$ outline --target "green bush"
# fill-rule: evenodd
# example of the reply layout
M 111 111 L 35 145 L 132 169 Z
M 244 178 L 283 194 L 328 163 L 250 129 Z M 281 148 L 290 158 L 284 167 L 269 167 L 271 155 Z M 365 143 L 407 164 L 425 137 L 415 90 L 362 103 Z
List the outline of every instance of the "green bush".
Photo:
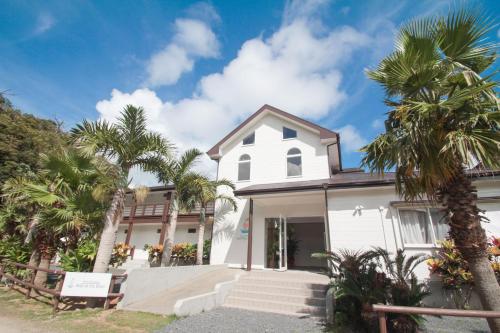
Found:
M 12 236 L 13 237 L 7 237 L 0 240 L 0 259 L 5 259 L 13 262 L 24 263 L 28 263 L 31 255 L 32 250 L 30 245 L 25 243 L 24 241 L 16 237 Z
M 413 272 L 416 266 L 425 260 L 423 255 L 406 256 L 403 250 L 398 250 L 395 256 L 390 256 L 386 251 L 380 248 L 369 251 L 363 251 L 341 250 L 334 252 L 313 255 L 314 257 L 325 258 L 330 262 L 330 269 L 329 274 L 332 279 L 331 286 L 333 290 L 335 299 L 335 321 L 337 326 L 352 329 L 358 332 L 377 332 L 377 314 L 371 311 L 371 304 L 384 304 L 406 306 L 421 306 L 423 298 L 429 294 L 425 284 L 419 283 Z M 388 315 L 388 326 L 390 332 L 403 332 L 407 333 L 416 332 L 422 320 L 421 316 L 395 315 Z
M 60 264 L 63 270 L 71 272 L 91 272 L 97 255 L 98 245 L 97 241 L 93 240 L 84 240 L 78 244 L 77 250 L 70 250 L 65 253 L 60 253 Z

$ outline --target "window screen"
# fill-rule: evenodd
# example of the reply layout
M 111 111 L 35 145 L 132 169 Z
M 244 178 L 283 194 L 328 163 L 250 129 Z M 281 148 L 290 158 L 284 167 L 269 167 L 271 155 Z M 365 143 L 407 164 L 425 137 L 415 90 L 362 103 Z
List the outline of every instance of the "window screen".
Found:
M 302 174 L 302 165 L 301 154 L 300 150 L 296 148 L 293 148 L 288 151 L 287 156 L 287 176 L 290 177 L 297 176 L 301 176 Z
M 245 154 L 240 157 L 238 164 L 238 179 L 239 181 L 246 180 L 250 180 L 250 171 L 251 163 L 249 154 Z

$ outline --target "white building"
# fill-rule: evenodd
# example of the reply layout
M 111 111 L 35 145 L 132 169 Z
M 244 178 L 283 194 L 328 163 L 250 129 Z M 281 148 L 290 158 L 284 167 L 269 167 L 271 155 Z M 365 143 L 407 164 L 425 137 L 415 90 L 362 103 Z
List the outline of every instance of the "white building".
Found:
M 226 188 L 221 190 L 235 196 L 239 208 L 235 213 L 221 202 L 216 202 L 210 264 L 227 264 L 231 267 L 241 267 L 249 269 L 308 269 L 323 266 L 324 262 L 311 258 L 311 253 L 343 248 L 354 249 L 369 249 L 376 245 L 392 252 L 401 248 L 408 252 L 430 254 L 437 246 L 437 241 L 446 236 L 448 226 L 441 222 L 439 210 L 425 201 L 411 203 L 405 202 L 395 193 L 394 176 L 389 172 L 383 177 L 366 173 L 358 169 L 346 169 L 342 167 L 340 148 L 341 139 L 338 134 L 266 104 L 208 151 L 208 155 L 218 163 L 217 178 L 228 178 L 236 184 L 236 192 Z M 471 175 L 478 190 L 479 206 L 490 220 L 484 227 L 489 235 L 500 235 L 500 172 L 479 172 Z M 420 278 L 428 277 L 427 267 L 422 263 L 417 272 Z

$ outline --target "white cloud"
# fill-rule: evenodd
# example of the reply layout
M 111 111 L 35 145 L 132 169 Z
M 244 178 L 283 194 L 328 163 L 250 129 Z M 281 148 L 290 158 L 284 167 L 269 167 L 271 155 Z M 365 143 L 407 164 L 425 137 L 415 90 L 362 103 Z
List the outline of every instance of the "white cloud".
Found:
M 372 121 L 371 126 L 374 129 L 379 130 L 384 128 L 384 119 L 381 119 L 379 118 Z
M 335 130 L 340 134 L 341 142 L 341 147 L 348 152 L 356 152 L 362 147 L 367 144 L 368 141 L 363 137 L 357 128 L 349 124 L 345 126 Z
M 340 11 L 343 15 L 347 15 L 350 11 L 352 9 L 348 6 L 345 6 L 341 8 Z
M 54 18 L 51 14 L 46 12 L 43 12 L 38 15 L 34 31 L 35 36 L 36 35 L 41 34 L 47 31 L 53 27 L 55 23 L 55 19 Z
M 500 29 L 498 29 L 497 34 L 497 38 L 500 39 Z
M 141 105 L 146 109 L 150 128 L 163 134 L 179 146 L 180 151 L 194 146 L 206 151 L 239 123 L 264 104 L 270 104 L 299 116 L 317 120 L 327 115 L 331 118 L 340 117 L 336 109 L 348 97 L 341 87 L 342 75 L 339 68 L 350 60 L 352 53 L 373 44 L 369 36 L 351 27 L 346 26 L 328 30 L 316 30 L 318 23 L 303 15 L 312 15 L 312 9 L 308 8 L 295 15 L 295 19 L 282 25 L 276 32 L 267 38 L 260 36 L 246 41 L 241 47 L 236 57 L 225 66 L 221 72 L 211 74 L 201 78 L 196 90 L 191 97 L 172 102 L 163 100 L 153 91 L 147 88 L 139 89 L 131 93 L 127 93 L 114 89 L 111 94 L 111 98 L 97 103 L 97 109 L 103 118 L 115 120 L 121 109 L 127 104 Z M 207 51 L 206 43 L 202 42 L 192 49 Z M 212 162 L 204 165 L 209 170 L 214 170 L 216 164 Z M 347 126 L 343 129 L 348 135 L 357 133 Z M 320 5 L 324 1 L 317 1 Z
M 152 56 L 147 65 L 148 78 L 147 83 L 153 86 L 169 85 L 174 84 L 178 81 L 182 74 L 193 70 L 195 60 L 198 58 L 214 58 L 218 56 L 220 47 L 219 42 L 216 36 L 209 26 L 205 22 L 195 19 L 177 19 L 175 22 L 175 34 L 170 43 L 162 50 Z

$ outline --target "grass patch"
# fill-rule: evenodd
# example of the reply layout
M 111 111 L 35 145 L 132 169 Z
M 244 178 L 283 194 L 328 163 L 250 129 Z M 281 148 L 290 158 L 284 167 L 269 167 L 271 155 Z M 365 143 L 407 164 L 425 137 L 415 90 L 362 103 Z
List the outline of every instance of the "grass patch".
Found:
M 167 325 L 171 322 L 176 319 L 175 316 L 165 316 L 140 312 L 133 312 L 117 310 L 87 309 L 82 309 L 67 311 L 60 311 L 54 318 L 52 315 L 52 306 L 50 303 L 50 298 L 40 298 L 48 304 L 32 299 L 25 299 L 24 295 L 14 290 L 9 290 L 8 288 L 0 287 L 0 317 L 7 317 L 11 319 L 18 319 L 24 323 L 28 322 L 40 331 L 61 332 L 123 333 L 132 332 L 144 333 L 153 332 Z

